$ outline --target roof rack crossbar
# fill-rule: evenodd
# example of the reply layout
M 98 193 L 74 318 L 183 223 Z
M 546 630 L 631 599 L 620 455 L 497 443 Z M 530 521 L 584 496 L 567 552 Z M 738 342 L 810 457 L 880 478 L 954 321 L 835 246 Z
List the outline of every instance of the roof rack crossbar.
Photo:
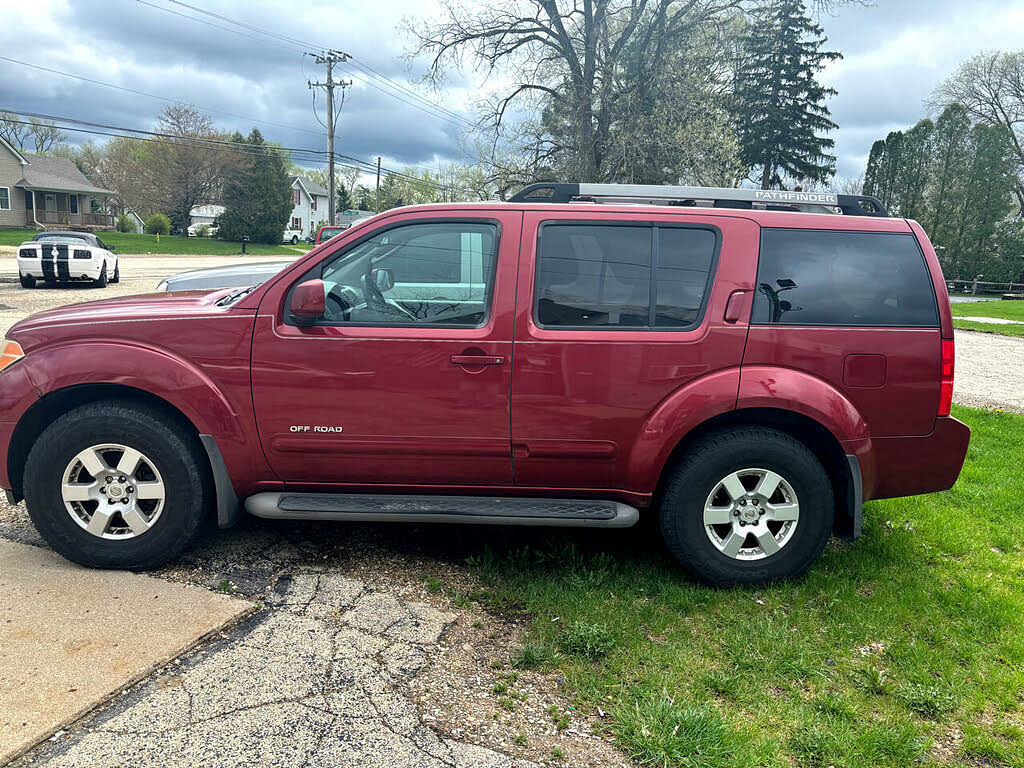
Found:
M 752 208 L 758 204 L 776 210 L 816 208 L 838 208 L 845 215 L 888 217 L 886 209 L 876 197 L 862 195 L 847 195 L 830 192 L 812 192 L 739 188 L 721 188 L 661 185 L 574 183 L 536 183 L 527 186 L 511 198 L 510 202 L 566 203 L 576 201 L 642 203 L 677 205 L 695 205 L 703 202 L 715 207 Z

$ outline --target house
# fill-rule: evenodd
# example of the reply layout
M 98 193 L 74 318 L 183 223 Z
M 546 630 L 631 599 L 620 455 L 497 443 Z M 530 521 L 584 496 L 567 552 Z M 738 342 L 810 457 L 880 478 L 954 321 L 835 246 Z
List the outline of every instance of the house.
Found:
M 114 217 L 110 214 L 93 212 L 92 199 L 99 198 L 102 202 L 97 209 L 107 211 L 107 197 L 115 193 L 96 186 L 86 178 L 72 161 L 66 158 L 34 154 L 20 151 L 0 137 L 0 226 L 44 228 L 48 225 L 87 228 L 100 228 L 113 227 Z
M 202 225 L 204 224 L 212 226 L 217 216 L 221 215 L 225 210 L 225 206 L 221 205 L 208 204 L 193 207 L 190 211 L 190 220 L 189 225 Z
M 145 223 L 140 214 L 133 210 L 129 209 L 125 209 L 124 213 L 128 218 L 131 224 L 132 229 L 130 231 L 136 234 L 144 234 L 145 230 Z
M 329 211 L 328 190 L 321 185 L 301 176 L 290 176 L 292 190 L 293 206 L 289 228 L 301 231 L 303 236 L 315 235 L 320 225 L 328 223 Z

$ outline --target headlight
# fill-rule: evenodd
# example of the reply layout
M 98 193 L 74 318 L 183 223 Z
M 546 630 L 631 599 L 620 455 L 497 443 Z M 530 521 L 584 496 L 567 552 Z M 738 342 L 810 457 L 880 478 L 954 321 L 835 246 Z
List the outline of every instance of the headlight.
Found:
M 167 280 L 162 280 L 158 285 L 156 289 L 157 292 L 166 292 L 168 288 Z
M 0 344 L 0 370 L 2 370 L 24 357 L 24 353 L 20 344 L 16 341 L 4 339 Z

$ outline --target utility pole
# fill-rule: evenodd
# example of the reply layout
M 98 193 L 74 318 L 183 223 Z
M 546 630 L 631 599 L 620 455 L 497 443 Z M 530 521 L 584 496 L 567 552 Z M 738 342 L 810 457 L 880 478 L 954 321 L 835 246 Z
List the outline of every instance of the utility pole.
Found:
M 339 87 L 343 90 L 353 84 L 351 80 L 334 81 L 332 76 L 334 64 L 346 62 L 349 57 L 346 53 L 333 50 L 320 54 L 313 55 L 316 63 L 326 65 L 326 81 L 322 83 L 316 83 L 308 81 L 309 88 L 325 88 L 327 95 L 328 166 L 328 184 L 329 198 L 328 202 L 329 222 L 332 225 L 336 224 L 336 197 L 334 137 L 335 132 L 334 113 L 334 88 Z
M 377 159 L 376 182 L 375 205 L 375 213 L 379 213 L 379 198 L 380 182 L 381 162 L 381 158 L 379 155 Z

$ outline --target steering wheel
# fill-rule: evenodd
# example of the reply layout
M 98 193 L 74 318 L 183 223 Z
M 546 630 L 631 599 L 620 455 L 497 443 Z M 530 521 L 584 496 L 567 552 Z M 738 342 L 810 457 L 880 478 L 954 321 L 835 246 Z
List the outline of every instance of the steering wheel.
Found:
M 416 316 L 397 303 L 384 297 L 374 284 L 363 278 L 361 289 L 350 285 L 336 284 L 325 292 L 327 319 L 339 318 L 347 322 L 352 320 L 353 314 L 363 310 L 371 310 L 374 314 L 400 318 L 402 320 L 417 320 Z M 369 283 L 370 289 L 365 288 Z

